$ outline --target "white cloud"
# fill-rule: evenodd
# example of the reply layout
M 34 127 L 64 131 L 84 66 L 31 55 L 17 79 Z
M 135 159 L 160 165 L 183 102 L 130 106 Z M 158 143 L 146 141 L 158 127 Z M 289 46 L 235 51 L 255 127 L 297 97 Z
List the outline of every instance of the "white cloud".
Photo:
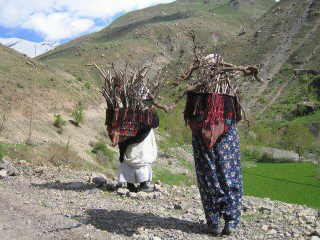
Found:
M 155 4 L 172 2 L 175 0 L 88 0 L 0 0 L 0 25 L 9 29 L 20 28 L 37 31 L 46 41 L 58 41 L 64 39 L 75 37 L 87 32 L 92 32 L 102 28 L 101 23 L 102 22 L 106 24 L 113 20 L 114 16 L 117 14 L 147 7 Z M 100 26 L 96 26 L 95 20 L 98 20 Z

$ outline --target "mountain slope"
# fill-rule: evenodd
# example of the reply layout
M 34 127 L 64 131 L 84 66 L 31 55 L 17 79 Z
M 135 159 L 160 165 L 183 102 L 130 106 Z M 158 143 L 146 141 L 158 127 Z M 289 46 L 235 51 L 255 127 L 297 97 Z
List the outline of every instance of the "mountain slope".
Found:
M 99 63 L 104 64 L 109 61 L 120 60 L 130 60 L 136 64 L 141 65 L 152 60 L 158 65 L 163 66 L 172 61 L 176 61 L 183 58 L 186 54 L 184 51 L 185 47 L 188 42 L 183 33 L 186 28 L 193 28 L 197 33 L 201 46 L 208 45 L 216 46 L 219 43 L 238 35 L 242 28 L 246 28 L 276 3 L 272 0 L 235 0 L 216 0 L 196 1 L 180 0 L 172 3 L 160 5 L 133 12 L 128 13 L 120 17 L 107 27 L 98 32 L 84 36 L 74 40 L 38 57 L 40 61 L 57 66 L 61 69 L 81 73 L 82 75 L 96 79 L 96 84 L 99 84 L 98 76 L 90 74 L 87 69 L 83 69 L 83 66 L 92 59 Z
M 45 42 L 37 43 L 17 38 L 0 38 L 0 44 L 15 50 L 32 58 L 33 58 L 40 55 L 52 50 L 58 46 L 60 45 L 60 43 L 54 42 Z
M 281 1 L 267 13 L 261 17 L 252 30 L 245 35 L 220 45 L 215 50 L 224 54 L 228 60 L 240 64 L 259 64 L 262 68 L 262 75 L 266 79 L 266 83 L 262 85 L 253 83 L 245 83 L 244 88 L 246 93 L 245 100 L 251 112 L 259 112 L 265 116 L 274 118 L 276 117 L 280 118 L 290 115 L 298 102 L 309 101 L 317 102 L 314 90 L 308 91 L 309 86 L 316 77 L 312 75 L 306 76 L 307 79 L 303 80 L 303 74 L 294 75 L 294 69 L 303 69 L 320 70 L 320 46 L 319 42 L 320 36 L 320 2 L 316 0 L 299 1 L 295 0 L 288 0 L 286 1 Z
M 21 113 L 27 116 L 29 111 L 27 107 L 25 107 L 30 105 L 33 82 L 35 77 L 35 69 L 26 63 L 29 62 L 29 58 L 9 48 L 0 45 L 0 72 L 1 92 L 0 97 L 1 103 L 6 103 L 13 106 L 13 110 Z M 57 69 L 47 66 L 35 61 L 39 66 L 36 75 L 36 98 L 39 103 L 40 108 L 38 112 L 42 112 L 53 111 L 54 109 L 63 111 L 71 107 L 65 102 L 72 102 L 80 100 L 87 95 L 90 103 L 90 96 L 83 83 L 78 80 L 72 75 Z

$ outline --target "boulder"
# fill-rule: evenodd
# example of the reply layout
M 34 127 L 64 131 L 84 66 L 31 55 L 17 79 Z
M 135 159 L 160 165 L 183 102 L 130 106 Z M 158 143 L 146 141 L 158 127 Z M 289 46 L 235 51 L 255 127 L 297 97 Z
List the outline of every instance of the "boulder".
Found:
M 0 165 L 0 171 L 2 169 L 6 169 L 7 167 L 7 166 L 11 164 L 10 160 L 8 158 L 4 157 L 1 162 Z
M 299 160 L 299 156 L 297 153 L 289 151 L 282 150 L 274 148 L 257 146 L 248 145 L 246 149 L 252 152 L 254 151 L 258 151 L 260 155 L 259 157 L 261 157 L 265 154 L 269 156 L 270 156 L 270 158 L 276 162 L 279 161 L 294 162 L 298 162 Z
M 125 196 L 128 192 L 129 194 L 129 190 L 125 188 L 120 188 L 117 190 L 117 194 L 121 196 Z
M 7 170 L 3 169 L 1 170 L 0 171 L 0 179 L 6 179 L 8 177 Z

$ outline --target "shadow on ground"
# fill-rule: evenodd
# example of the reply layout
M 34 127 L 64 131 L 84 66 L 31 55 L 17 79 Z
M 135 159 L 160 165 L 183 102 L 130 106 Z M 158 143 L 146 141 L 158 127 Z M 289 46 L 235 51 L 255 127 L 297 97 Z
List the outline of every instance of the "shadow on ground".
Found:
M 172 217 L 163 217 L 156 215 L 152 213 L 138 213 L 121 210 L 113 210 L 109 211 L 104 209 L 88 209 L 86 212 L 87 218 L 82 220 L 77 218 L 81 222 L 85 222 L 94 226 L 95 228 L 112 233 L 114 233 L 130 237 L 134 234 L 137 229 L 142 227 L 148 229 L 153 229 L 157 228 L 179 230 L 183 232 L 190 233 L 201 233 L 201 224 L 199 223 L 186 220 L 183 220 Z
M 49 182 L 42 184 L 40 184 L 32 183 L 32 186 L 42 188 L 54 189 L 61 190 L 81 191 L 84 191 L 96 188 L 94 184 L 90 183 L 76 182 L 69 182 L 63 183 L 59 181 L 54 181 L 56 182 Z

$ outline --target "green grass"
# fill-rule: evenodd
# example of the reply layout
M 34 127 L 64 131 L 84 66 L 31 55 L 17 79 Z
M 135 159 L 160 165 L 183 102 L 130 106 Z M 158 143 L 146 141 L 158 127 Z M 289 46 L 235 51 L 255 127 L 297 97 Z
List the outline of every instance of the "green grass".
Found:
M 190 181 L 192 179 L 188 176 L 184 174 L 174 174 L 170 171 L 167 169 L 160 168 L 156 167 L 153 168 L 154 172 L 154 177 L 153 182 L 159 180 L 163 183 L 170 185 L 190 185 Z
M 317 165 L 310 162 L 303 163 L 280 163 L 276 164 L 268 163 L 255 163 L 258 167 L 243 169 L 244 187 L 244 194 L 247 195 L 264 198 L 269 198 L 273 200 L 278 200 L 290 203 L 293 203 L 301 205 L 306 205 L 315 208 L 320 208 L 320 181 L 318 178 Z

